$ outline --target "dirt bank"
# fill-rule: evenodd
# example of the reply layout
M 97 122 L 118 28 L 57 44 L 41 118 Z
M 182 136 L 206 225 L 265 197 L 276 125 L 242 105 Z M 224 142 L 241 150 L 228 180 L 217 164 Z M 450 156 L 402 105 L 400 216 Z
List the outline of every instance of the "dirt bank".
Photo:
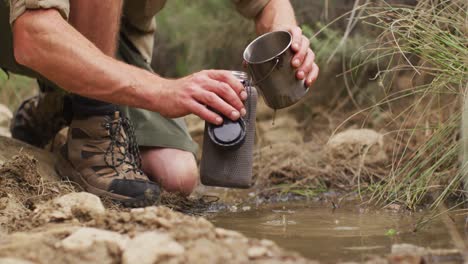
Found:
M 203 218 L 184 215 L 162 206 L 137 209 L 126 211 L 106 210 L 97 197 L 87 193 L 71 193 L 40 205 L 32 212 L 10 224 L 21 230 L 3 236 L 0 240 L 0 257 L 16 258 L 37 263 L 217 263 L 225 262 L 234 263 L 312 263 L 296 254 L 282 250 L 269 240 L 261 240 L 249 239 L 239 233 L 215 227 Z
M 99 198 L 91 194 L 82 192 L 70 183 L 59 180 L 52 167 L 53 157 L 47 153 L 8 138 L 0 138 L 0 156 L 2 165 L 0 169 L 0 252 L 0 263 L 192 263 L 219 263 L 223 262 L 236 263 L 312 263 L 296 254 L 282 250 L 269 240 L 249 239 L 239 233 L 216 227 L 204 218 L 185 215 L 164 206 L 158 206 L 129 210 L 110 203 L 105 207 Z M 174 197 L 166 196 L 165 200 L 174 202 Z

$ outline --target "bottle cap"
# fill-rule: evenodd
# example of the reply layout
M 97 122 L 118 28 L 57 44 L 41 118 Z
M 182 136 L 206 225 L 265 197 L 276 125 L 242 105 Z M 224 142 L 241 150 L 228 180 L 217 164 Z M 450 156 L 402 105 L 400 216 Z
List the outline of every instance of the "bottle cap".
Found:
M 242 118 L 236 121 L 229 120 L 231 119 L 224 118 L 223 124 L 218 126 L 214 125 L 210 125 L 208 133 L 212 141 L 218 145 L 224 147 L 232 147 L 237 146 L 241 144 L 245 138 L 246 130 L 245 122 Z

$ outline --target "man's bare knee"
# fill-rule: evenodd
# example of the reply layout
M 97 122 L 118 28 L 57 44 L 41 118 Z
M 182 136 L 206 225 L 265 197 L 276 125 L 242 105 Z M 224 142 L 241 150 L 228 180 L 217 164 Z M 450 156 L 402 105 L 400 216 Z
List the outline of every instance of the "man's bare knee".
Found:
M 177 192 L 186 195 L 190 195 L 197 185 L 199 181 L 199 176 L 196 164 L 194 158 L 192 162 L 186 163 L 182 163 L 175 158 L 172 168 L 168 170 L 168 175 L 165 175 L 164 179 L 162 183 L 164 189 L 171 192 Z
M 153 180 L 159 182 L 166 191 L 173 192 L 177 192 L 185 195 L 189 195 L 197 185 L 199 181 L 199 175 L 195 159 L 192 153 L 176 149 L 162 148 L 148 148 L 142 151 L 142 166 L 145 173 Z

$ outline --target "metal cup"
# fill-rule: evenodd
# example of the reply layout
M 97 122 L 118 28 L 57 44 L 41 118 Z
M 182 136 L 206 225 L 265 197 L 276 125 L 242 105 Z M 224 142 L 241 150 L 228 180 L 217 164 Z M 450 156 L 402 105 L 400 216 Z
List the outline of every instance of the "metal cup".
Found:
M 291 61 L 295 53 L 291 50 L 292 38 L 290 33 L 286 31 L 275 31 L 260 36 L 250 43 L 245 50 L 243 56 L 255 85 L 259 88 L 268 106 L 274 109 L 281 109 L 292 105 L 299 101 L 308 91 L 304 80 L 300 80 L 296 78 L 296 70 L 291 66 Z

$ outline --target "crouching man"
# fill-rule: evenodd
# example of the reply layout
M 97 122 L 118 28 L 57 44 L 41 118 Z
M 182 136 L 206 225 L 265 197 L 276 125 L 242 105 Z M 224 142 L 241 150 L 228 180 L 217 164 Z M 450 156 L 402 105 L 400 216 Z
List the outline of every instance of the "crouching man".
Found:
M 142 206 L 154 203 L 160 192 L 159 185 L 168 191 L 189 195 L 200 180 L 194 154 L 196 147 L 188 133 L 182 117 L 192 113 L 211 123 L 219 124 L 222 120 L 220 116 L 206 106 L 235 120 L 246 114 L 242 102 L 247 96 L 243 86 L 229 71 L 217 70 L 204 70 L 179 79 L 165 79 L 152 72 L 150 66 L 156 25 L 154 17 L 164 6 L 166 0 L 1 0 L 0 5 L 0 67 L 6 71 L 37 78 L 41 93 L 22 103 L 15 115 L 11 129 L 13 137 L 40 147 L 44 146 L 63 126 L 69 126 L 67 142 L 61 149 L 56 167 L 59 174 L 76 182 L 89 192 L 102 196 L 106 196 L 130 206 Z M 307 85 L 311 85 L 317 78 L 318 68 L 314 61 L 314 54 L 309 47 L 309 40 L 303 36 L 296 22 L 291 4 L 286 0 L 233 0 L 237 10 L 246 17 L 254 20 L 258 34 L 279 30 L 288 30 L 293 36 L 292 49 L 297 53 L 291 62 L 297 69 L 297 78 L 306 80 Z M 65 97 L 56 86 L 68 92 Z

